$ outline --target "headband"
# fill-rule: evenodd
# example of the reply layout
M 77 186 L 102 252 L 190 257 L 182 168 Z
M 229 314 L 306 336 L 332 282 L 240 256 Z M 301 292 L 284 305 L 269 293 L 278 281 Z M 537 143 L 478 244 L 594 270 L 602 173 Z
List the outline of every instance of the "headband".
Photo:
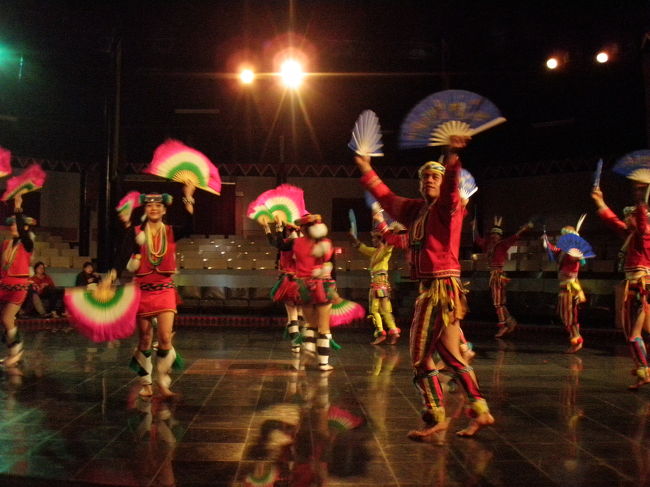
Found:
M 167 206 L 171 205 L 173 201 L 173 197 L 167 193 L 159 194 L 161 193 L 148 193 L 146 194 L 142 193 L 139 198 L 140 204 L 144 205 L 150 203 L 162 203 Z
M 436 161 L 428 161 L 421 166 L 418 171 L 418 177 L 421 179 L 424 172 L 427 171 L 437 172 L 444 175 L 445 171 L 445 166 Z

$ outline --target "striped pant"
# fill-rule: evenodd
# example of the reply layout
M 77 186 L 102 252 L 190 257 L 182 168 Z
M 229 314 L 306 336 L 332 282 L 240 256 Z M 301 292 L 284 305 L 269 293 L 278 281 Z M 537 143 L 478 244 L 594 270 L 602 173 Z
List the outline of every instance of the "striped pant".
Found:
M 578 308 L 579 304 L 586 301 L 585 296 L 577 279 L 572 279 L 565 281 L 561 281 L 558 297 L 557 312 L 567 332 L 573 336 L 579 333 L 579 329 Z
M 464 291 L 458 278 L 450 277 L 424 281 L 420 282 L 420 293 L 416 301 L 414 315 L 410 331 L 410 352 L 414 374 L 414 383 L 421 396 L 424 411 L 423 418 L 427 415 L 434 422 L 438 422 L 445 418 L 443 394 L 438 376 L 438 372 L 432 364 L 432 356 L 436 351 L 445 363 L 455 374 L 467 394 L 471 409 L 478 414 L 487 411 L 487 404 L 480 391 L 473 369 L 463 360 L 459 346 L 461 334 L 460 321 L 465 315 L 467 308 Z
M 510 279 L 506 277 L 506 276 L 502 269 L 495 269 L 491 271 L 490 276 L 489 285 L 492 297 L 493 304 L 497 315 L 499 325 L 504 325 L 510 316 L 509 312 L 506 306 L 506 286 Z

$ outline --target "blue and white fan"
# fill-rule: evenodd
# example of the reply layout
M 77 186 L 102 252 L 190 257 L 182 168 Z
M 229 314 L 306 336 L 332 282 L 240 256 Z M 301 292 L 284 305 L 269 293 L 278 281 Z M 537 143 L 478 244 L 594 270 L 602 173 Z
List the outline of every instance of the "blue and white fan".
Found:
M 400 147 L 407 149 L 449 145 L 451 136 L 472 136 L 506 121 L 499 110 L 490 100 L 470 91 L 460 90 L 445 90 L 428 96 L 411 109 L 402 124 L 399 139 Z
M 594 173 L 593 184 L 593 188 L 595 189 L 600 187 L 600 182 L 602 173 L 603 161 L 604 160 L 600 159 L 597 164 L 597 165 L 596 169 Z
M 627 154 L 619 159 L 613 167 L 613 171 L 629 179 L 646 184 L 650 183 L 650 150 L 639 150 Z
M 382 149 L 383 145 L 382 140 L 381 129 L 377 115 L 372 110 L 365 110 L 360 115 L 355 123 L 352 133 L 352 137 L 348 145 L 349 148 L 359 155 L 364 156 L 379 157 L 384 155 Z
M 355 213 L 353 209 L 349 209 L 348 214 L 350 225 L 350 232 L 353 236 L 354 238 L 358 238 L 358 230 L 356 217 Z
M 578 259 L 587 259 L 597 257 L 590 244 L 585 239 L 578 235 L 573 233 L 568 233 L 559 237 L 557 241 L 556 246 L 571 256 Z
M 478 190 L 475 180 L 471 173 L 462 167 L 461 171 L 459 183 L 459 190 L 461 198 L 467 200 Z

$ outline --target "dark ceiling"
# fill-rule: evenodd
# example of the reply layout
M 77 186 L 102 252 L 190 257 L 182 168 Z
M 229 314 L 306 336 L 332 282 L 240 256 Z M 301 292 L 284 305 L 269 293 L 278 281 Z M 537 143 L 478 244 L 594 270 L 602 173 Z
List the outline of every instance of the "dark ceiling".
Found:
M 565 1 L 525 2 L 399 1 L 363 0 L 327 1 L 244 1 L 90 2 L 0 1 L 0 8 L 0 86 L 0 144 L 20 155 L 89 162 L 105 159 L 109 137 L 107 126 L 115 112 L 115 80 L 120 79 L 120 159 L 129 162 L 147 162 L 154 148 L 167 137 L 176 137 L 206 153 L 216 162 L 275 162 L 352 163 L 346 146 L 354 119 L 368 107 L 380 116 L 388 162 L 416 162 L 422 154 L 398 151 L 396 139 L 401 121 L 411 107 L 428 94 L 447 88 L 468 89 L 489 97 L 501 110 L 509 122 L 476 137 L 471 149 L 472 161 L 503 164 L 570 157 L 611 156 L 646 147 L 642 40 L 650 28 L 648 1 L 604 2 Z M 310 77 L 298 95 L 288 95 L 271 79 L 262 79 L 246 90 L 232 77 L 241 59 L 254 59 L 261 72 L 272 72 L 274 53 L 289 41 L 309 53 L 309 71 L 321 74 Z M 561 72 L 547 72 L 542 65 L 547 54 L 556 49 L 567 50 L 569 65 Z M 605 44 L 617 45 L 618 55 L 612 64 L 597 67 L 592 60 L 594 52 Z M 121 54 L 119 77 L 115 71 L 117 53 Z

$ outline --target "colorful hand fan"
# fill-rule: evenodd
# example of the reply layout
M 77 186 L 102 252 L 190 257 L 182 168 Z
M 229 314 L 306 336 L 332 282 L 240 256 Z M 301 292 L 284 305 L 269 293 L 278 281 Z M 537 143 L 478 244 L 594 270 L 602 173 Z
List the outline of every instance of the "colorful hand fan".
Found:
M 613 168 L 613 171 L 629 179 L 643 183 L 650 183 L 650 150 L 639 150 L 627 154 L 619 159 Z
M 7 201 L 15 196 L 19 193 L 25 193 L 35 191 L 41 189 L 46 179 L 46 174 L 39 164 L 32 164 L 19 175 L 13 177 L 8 180 L 6 190 L 1 199 L 3 201 Z
M 381 130 L 378 118 L 374 112 L 370 110 L 365 110 L 360 115 L 355 123 L 352 133 L 352 137 L 347 146 L 359 155 L 363 156 L 378 157 L 385 155 L 381 149 L 383 145 L 381 138 Z
M 358 238 L 358 231 L 356 217 L 355 213 L 353 209 L 349 209 L 348 215 L 350 224 L 350 232 L 351 234 L 355 239 Z
M 593 183 L 593 187 L 594 189 L 599 188 L 600 184 L 601 175 L 602 173 L 603 161 L 604 160 L 600 159 L 597 164 L 596 170 L 595 170 L 594 174 Z
M 273 189 L 266 191 L 256 198 L 248 207 L 247 212 L 248 217 L 261 223 L 272 221 L 277 217 L 282 221 L 292 223 L 303 215 L 307 213 L 304 202 L 304 193 L 302 189 L 292 185 L 287 184 L 283 184 Z
M 348 431 L 356 428 L 360 426 L 364 423 L 364 418 L 354 414 L 349 411 L 336 406 L 331 406 L 328 411 L 328 426 L 339 431 Z
M 131 218 L 132 213 L 134 209 L 140 207 L 140 193 L 136 191 L 130 191 L 121 199 L 115 209 L 118 213 L 121 219 L 128 222 Z
M 136 315 L 140 299 L 140 289 L 135 284 L 131 283 L 124 286 L 114 287 L 98 285 L 94 290 L 88 291 L 84 288 L 66 288 L 64 296 L 64 301 L 70 322 L 74 324 L 82 335 L 96 342 L 101 342 L 125 338 L 133 334 L 135 329 Z
M 430 95 L 421 101 L 410 111 L 402 124 L 399 139 L 401 148 L 422 148 L 430 146 L 449 145 L 451 136 L 472 136 L 497 125 L 505 121 L 497 107 L 489 100 L 475 93 L 463 90 L 447 90 Z
M 12 173 L 11 160 L 11 152 L 8 150 L 0 147 L 0 178 L 7 176 Z
M 365 191 L 364 196 L 366 204 L 371 210 L 374 215 L 377 210 L 377 206 L 379 207 L 379 211 L 382 211 L 385 220 L 388 225 L 392 224 L 394 220 L 384 211 L 380 204 L 369 191 Z
M 366 315 L 365 310 L 361 305 L 355 302 L 343 299 L 338 296 L 338 299 L 334 299 L 330 314 L 330 326 L 333 327 L 349 324 L 357 320 L 363 319 Z
M 253 220 L 257 221 L 261 224 L 267 224 L 273 220 L 273 216 L 270 212 L 266 206 L 259 204 L 257 199 L 249 204 L 247 211 L 247 217 Z
M 221 180 L 218 170 L 204 154 L 176 140 L 170 139 L 162 144 L 155 150 L 152 161 L 143 172 L 148 174 L 152 174 L 183 183 L 190 180 L 196 187 L 220 196 L 221 186 Z
M 556 246 L 573 257 L 580 259 L 594 258 L 596 256 L 590 244 L 585 239 L 578 235 L 573 233 L 568 233 L 559 237 Z
M 459 183 L 459 192 L 462 199 L 467 200 L 479 189 L 476 184 L 474 178 L 470 172 L 463 168 L 461 171 Z
M 555 254 L 554 253 L 550 248 L 548 236 L 546 233 L 546 229 L 544 225 L 543 235 L 542 236 L 542 240 L 543 246 L 547 254 L 547 255 L 549 262 L 556 262 Z

